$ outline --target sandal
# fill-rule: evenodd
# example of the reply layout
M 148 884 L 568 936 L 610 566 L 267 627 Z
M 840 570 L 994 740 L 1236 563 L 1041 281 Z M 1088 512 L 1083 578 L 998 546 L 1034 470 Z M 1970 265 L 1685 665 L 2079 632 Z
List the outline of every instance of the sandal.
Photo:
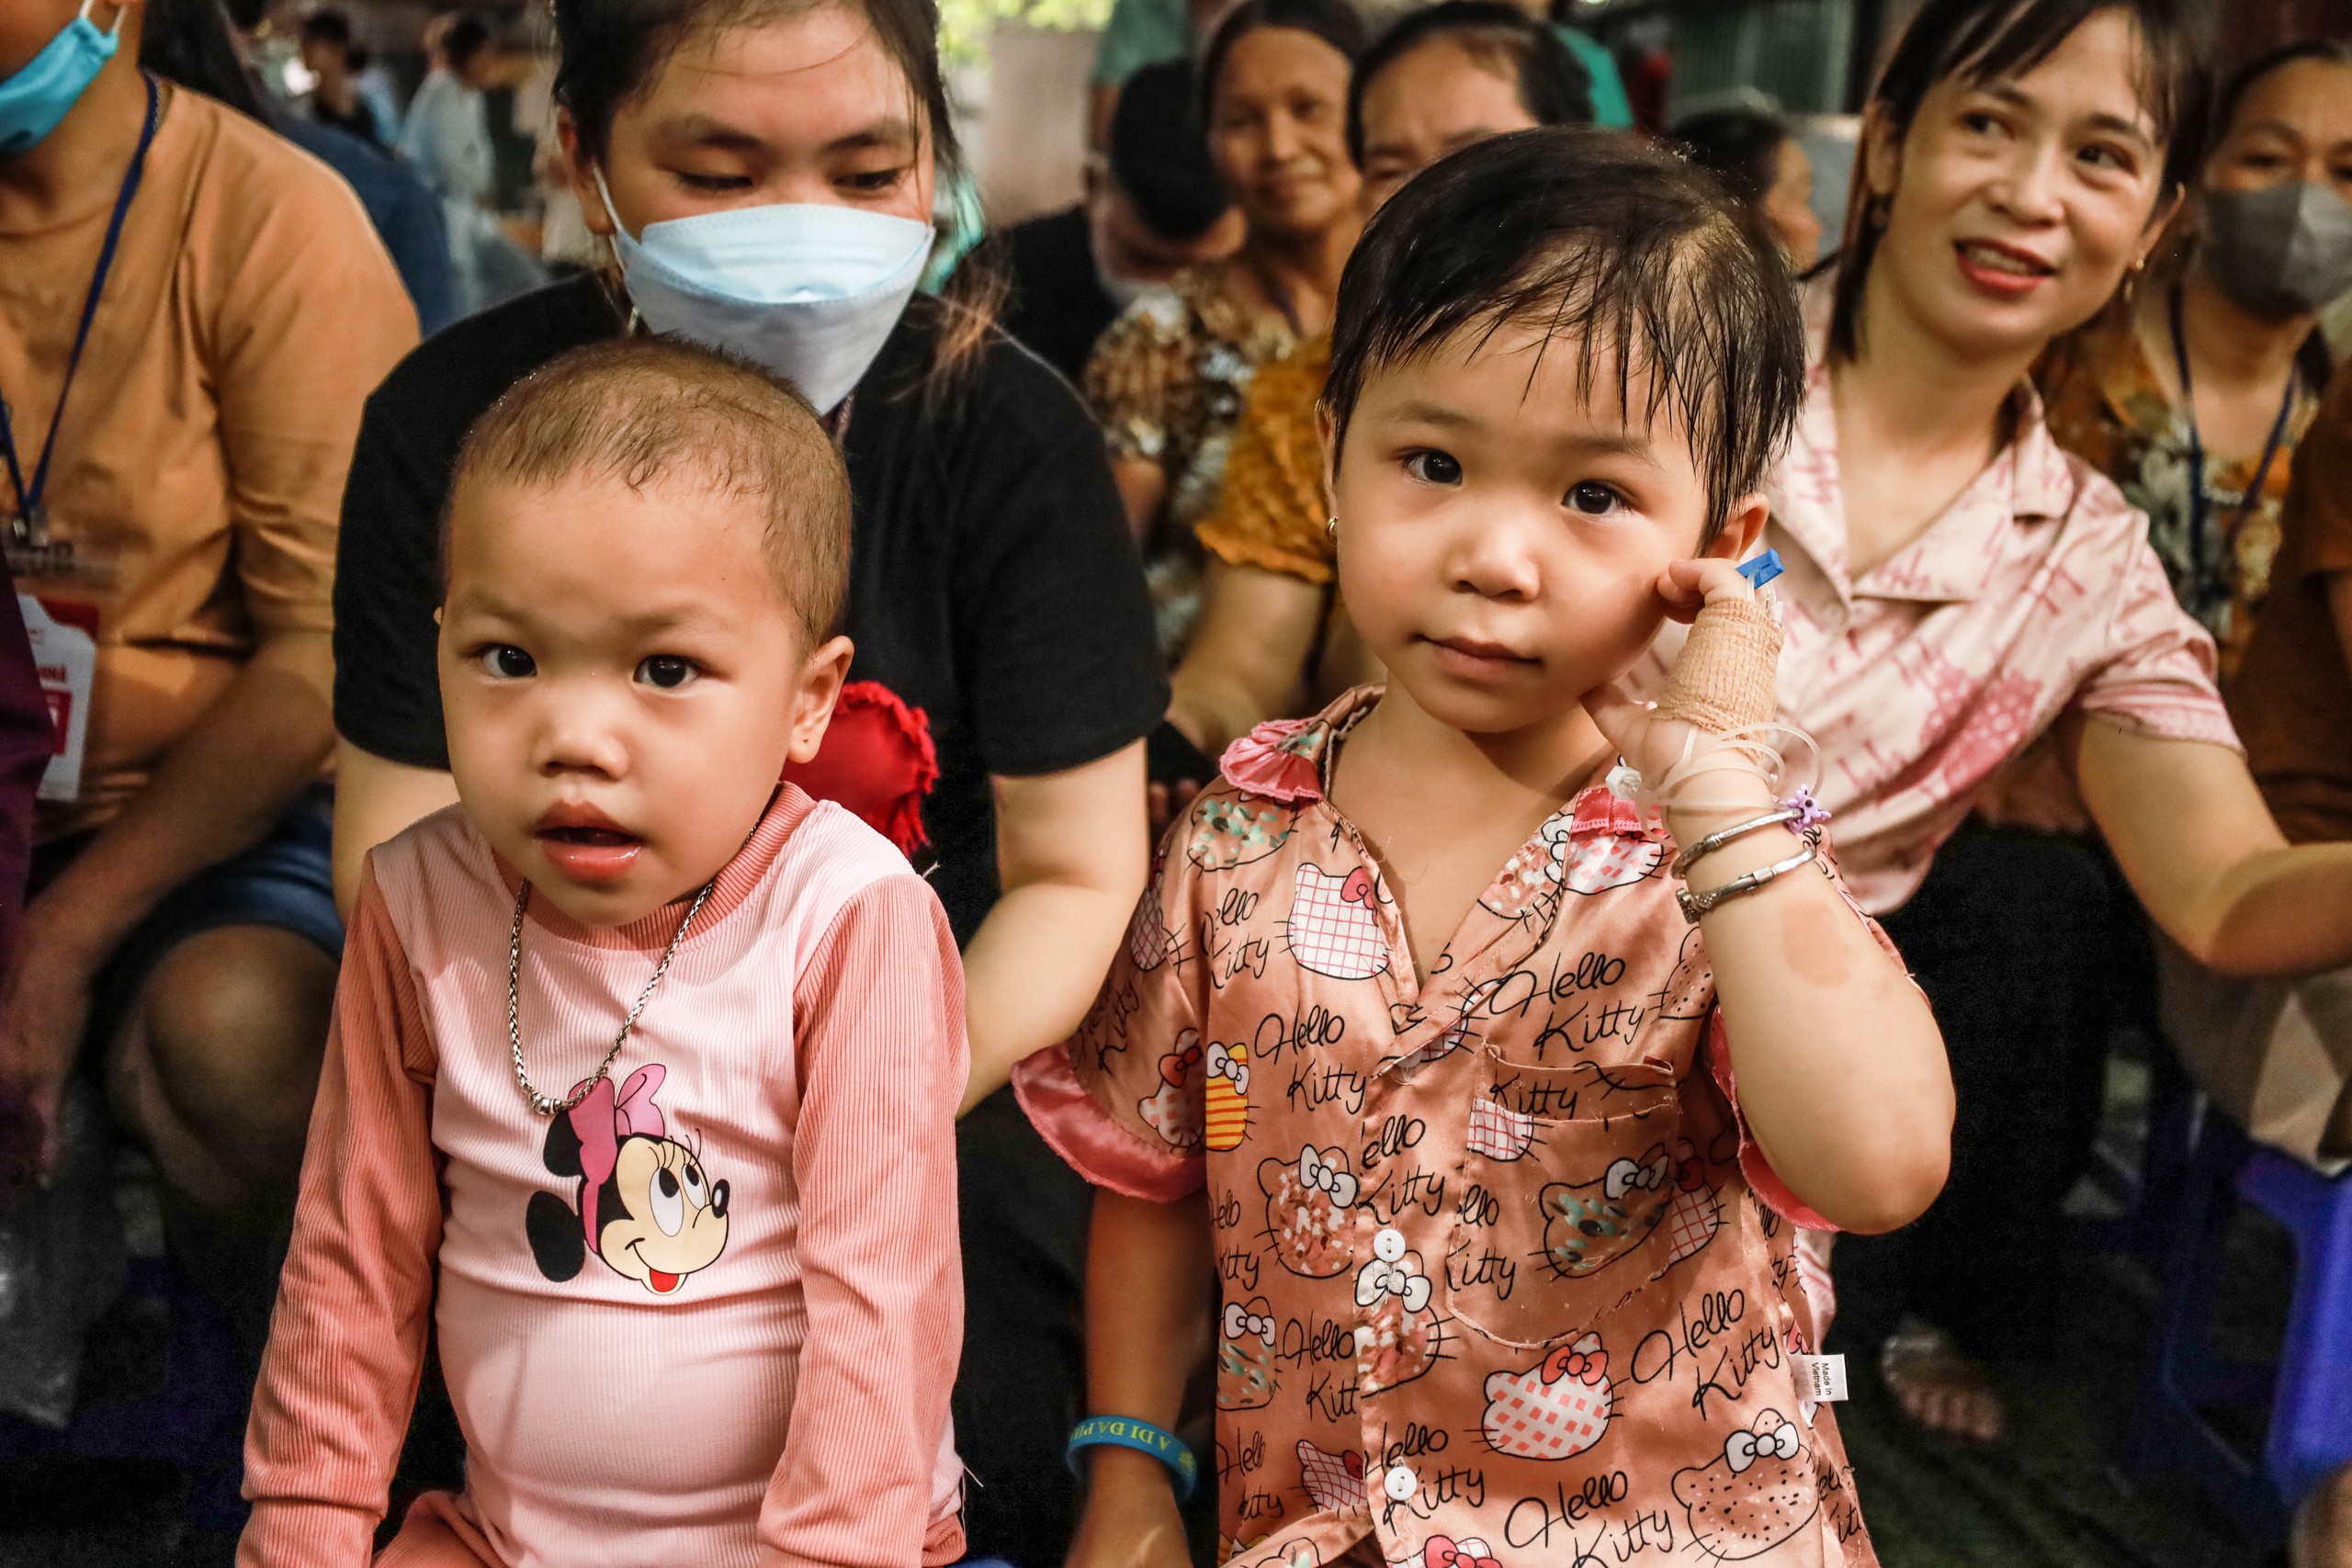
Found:
M 1996 1442 L 2007 1434 L 2007 1408 L 1985 1367 L 1965 1354 L 1945 1331 L 1917 1318 L 1908 1318 L 1883 1341 L 1879 1357 L 1879 1373 L 1904 1416 L 1915 1426 L 1936 1435 L 1981 1446 Z

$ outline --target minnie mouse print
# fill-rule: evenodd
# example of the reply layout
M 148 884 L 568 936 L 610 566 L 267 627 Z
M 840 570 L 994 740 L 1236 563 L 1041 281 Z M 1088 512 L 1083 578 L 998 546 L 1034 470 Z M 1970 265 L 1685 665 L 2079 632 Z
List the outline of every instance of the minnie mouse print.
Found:
M 554 1118 L 543 1148 L 544 1164 L 552 1174 L 576 1181 L 571 1201 L 543 1190 L 533 1194 L 526 1209 L 526 1233 L 542 1275 L 560 1283 L 576 1277 L 591 1251 L 610 1269 L 658 1296 L 672 1296 L 692 1276 L 718 1260 L 729 1233 L 729 1183 L 710 1183 L 695 1150 L 667 1135 L 665 1117 L 653 1100 L 667 1073 L 662 1066 L 650 1063 L 629 1076 L 616 1096 L 610 1079 L 602 1077 L 571 1111 Z

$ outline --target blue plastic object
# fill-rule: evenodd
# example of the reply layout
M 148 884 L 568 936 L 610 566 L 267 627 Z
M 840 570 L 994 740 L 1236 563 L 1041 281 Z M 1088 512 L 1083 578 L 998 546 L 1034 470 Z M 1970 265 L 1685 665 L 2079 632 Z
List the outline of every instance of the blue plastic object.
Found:
M 1786 570 L 1776 550 L 1768 548 L 1763 554 L 1740 565 L 1737 570 L 1742 576 L 1747 579 L 1752 588 L 1759 591 Z
M 2187 1474 L 2255 1540 L 2272 1545 L 2284 1541 L 2296 1505 L 2352 1457 L 2352 1177 L 2329 1179 L 2281 1153 L 2256 1145 L 2209 1108 L 2197 1129 L 2178 1213 L 2135 1457 L 2143 1469 Z M 2296 1253 L 2296 1272 L 2282 1352 L 2275 1371 L 2221 1362 L 2206 1343 L 2211 1296 L 2232 1211 L 2238 1201 L 2252 1202 L 2289 1230 Z M 2272 1406 L 2261 1454 L 2245 1455 L 2216 1430 L 2205 1411 L 2216 1404 L 2258 1404 L 2267 1393 Z

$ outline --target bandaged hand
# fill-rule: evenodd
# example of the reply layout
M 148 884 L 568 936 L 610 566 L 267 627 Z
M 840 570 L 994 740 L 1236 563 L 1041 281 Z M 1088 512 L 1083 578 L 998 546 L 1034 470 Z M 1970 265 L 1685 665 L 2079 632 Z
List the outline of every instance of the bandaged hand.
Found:
M 1681 806 L 1734 810 L 1770 797 L 1770 791 L 1749 746 L 1720 738 L 1769 724 L 1776 715 L 1775 678 L 1783 633 L 1754 590 L 1731 561 L 1709 558 L 1675 562 L 1657 584 L 1673 618 L 1690 621 L 1691 629 L 1655 707 L 1635 703 L 1616 682 L 1589 695 L 1585 705 L 1604 735 L 1653 793 L 1665 786 L 1657 802 L 1670 813 Z

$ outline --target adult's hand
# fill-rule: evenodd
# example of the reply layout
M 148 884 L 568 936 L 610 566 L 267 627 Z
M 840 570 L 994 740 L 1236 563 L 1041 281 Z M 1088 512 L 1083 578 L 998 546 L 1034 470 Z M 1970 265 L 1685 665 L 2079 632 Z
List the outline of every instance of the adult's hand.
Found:
M 57 1112 L 64 1084 L 74 1066 L 91 1011 L 91 985 L 110 946 L 74 928 L 76 923 L 58 899 L 44 896 L 28 908 L 13 970 L 0 1001 L 0 1171 L 11 1183 L 49 1173 L 57 1157 Z

